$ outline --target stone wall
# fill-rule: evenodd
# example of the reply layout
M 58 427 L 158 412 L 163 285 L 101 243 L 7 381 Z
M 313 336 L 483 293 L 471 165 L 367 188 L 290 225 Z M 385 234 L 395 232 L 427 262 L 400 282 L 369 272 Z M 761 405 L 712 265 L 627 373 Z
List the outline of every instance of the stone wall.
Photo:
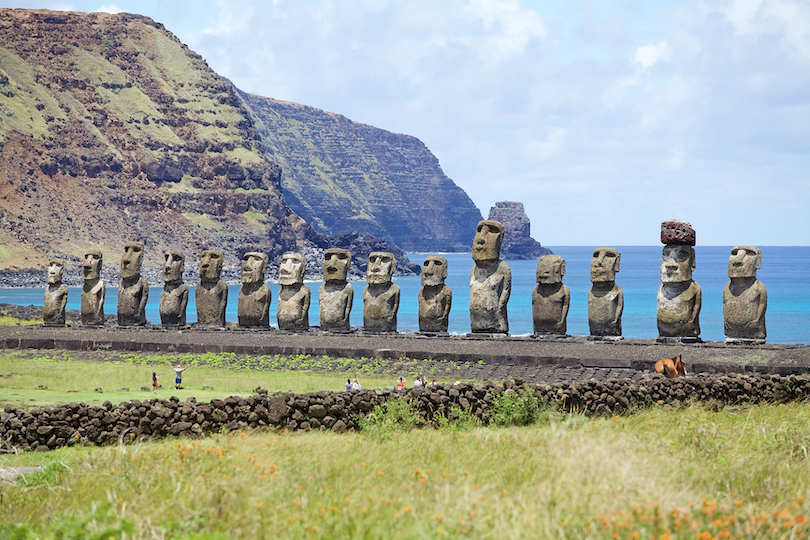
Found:
M 254 428 L 300 430 L 329 430 L 336 432 L 358 429 L 358 419 L 373 410 L 374 406 L 391 399 L 406 399 L 413 402 L 419 415 L 429 420 L 438 415 L 446 415 L 453 408 L 465 409 L 483 421 L 488 421 L 495 396 L 503 392 L 531 390 L 539 401 L 554 409 L 591 415 L 621 414 L 659 404 L 679 405 L 694 400 L 716 407 L 747 403 L 780 403 L 807 399 L 810 395 L 810 378 L 804 376 L 754 375 L 720 376 L 700 375 L 670 380 L 658 375 L 645 375 L 629 380 L 593 381 L 547 385 L 528 385 L 521 381 L 500 383 L 442 385 L 396 391 L 391 389 L 364 390 L 349 392 L 320 392 L 304 395 L 290 393 L 269 395 L 259 388 L 256 395 L 199 403 L 192 397 L 181 403 L 175 396 L 170 399 L 133 400 L 114 405 L 108 401 L 101 406 L 73 403 L 56 407 L 26 408 L 7 406 L 0 413 L 0 452 L 35 450 L 44 451 L 74 444 L 97 445 L 137 442 L 171 436 L 198 437 L 226 430 Z

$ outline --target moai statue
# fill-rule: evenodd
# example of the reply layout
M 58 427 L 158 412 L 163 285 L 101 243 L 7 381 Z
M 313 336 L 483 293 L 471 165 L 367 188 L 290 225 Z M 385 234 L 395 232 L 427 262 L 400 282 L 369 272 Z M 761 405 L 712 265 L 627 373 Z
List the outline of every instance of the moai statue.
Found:
M 197 314 L 197 325 L 202 326 L 224 327 L 226 323 L 226 311 L 228 292 L 228 286 L 220 277 L 224 261 L 222 251 L 206 250 L 201 254 L 199 275 L 200 273 L 200 280 L 196 287 L 195 294 Z
M 308 312 L 311 300 L 311 291 L 303 282 L 307 264 L 303 256 L 297 253 L 290 252 L 283 254 L 280 268 L 278 281 L 281 288 L 278 299 L 277 318 L 279 329 L 284 330 L 309 330 L 309 324 Z
M 536 280 L 538 284 L 532 294 L 532 310 L 534 330 L 534 334 L 567 334 L 567 318 L 570 302 L 570 292 L 568 287 L 562 283 L 562 279 L 565 274 L 565 260 L 557 255 L 545 255 L 539 258 L 536 271 Z
M 353 286 L 347 282 L 348 273 L 351 263 L 351 253 L 347 250 L 339 248 L 330 248 L 324 252 L 323 275 L 325 281 L 319 291 L 319 306 L 320 326 L 321 330 L 338 331 L 350 331 L 350 315 L 353 303 Z
M 85 253 L 82 265 L 82 273 L 84 282 L 81 297 L 81 307 L 80 307 L 82 323 L 86 325 L 104 325 L 105 320 L 104 309 L 104 305 L 106 290 L 106 286 L 104 282 L 101 278 L 101 272 L 103 264 L 103 255 L 101 251 L 95 250 L 90 250 Z
M 121 260 L 120 275 L 121 279 L 118 291 L 118 325 L 123 326 L 142 326 L 146 324 L 145 308 L 147 303 L 149 288 L 147 278 L 140 275 L 140 271 L 143 258 L 143 244 L 134 242 L 125 245 L 125 250 Z
M 730 281 L 723 289 L 723 304 L 724 328 L 727 342 L 747 342 L 764 343 L 766 338 L 765 315 L 767 304 L 767 292 L 764 284 L 756 279 L 756 272 L 761 266 L 761 250 L 755 247 L 745 246 L 737 246 L 732 249 L 728 266 L 728 274 Z
M 421 288 L 418 294 L 418 319 L 420 332 L 448 332 L 449 316 L 452 304 L 452 290 L 444 283 L 448 273 L 448 262 L 444 257 L 430 256 L 424 260 L 421 276 Z
M 396 262 L 393 254 L 386 252 L 372 252 L 369 256 L 369 261 L 367 269 L 367 285 L 364 289 L 363 294 L 364 307 L 363 312 L 364 330 L 376 332 L 396 332 L 397 326 L 397 315 L 400 298 L 400 288 L 392 282 L 393 274 L 396 267 Z
M 185 256 L 182 252 L 170 251 L 165 253 L 165 260 L 162 273 L 164 284 L 160 299 L 159 310 L 161 322 L 164 326 L 186 326 L 186 311 L 189 294 L 189 286 L 183 282 Z
M 43 323 L 47 326 L 61 326 L 65 324 L 65 309 L 67 300 L 68 290 L 67 286 L 62 282 L 62 278 L 64 267 L 64 260 L 55 258 L 49 261 L 47 273 L 47 285 L 44 296 L 43 313 Z
M 672 220 L 661 224 L 661 241 L 664 245 L 660 267 L 660 275 L 662 283 L 657 294 L 657 322 L 660 338 L 675 337 L 697 340 L 700 333 L 699 318 L 702 300 L 701 287 L 691 278 L 695 267 L 695 232 L 690 223 Z
M 492 220 L 481 220 L 478 225 L 472 248 L 472 257 L 475 263 L 470 275 L 470 309 L 471 331 L 475 333 L 508 333 L 508 324 L 507 305 L 511 292 L 511 270 L 507 263 L 500 259 L 500 249 L 504 236 L 504 227 L 500 222 Z
M 241 266 L 241 280 L 242 286 L 239 291 L 237 312 L 238 316 L 238 323 L 240 327 L 269 327 L 269 309 L 271 301 L 271 289 L 263 282 L 268 262 L 268 255 L 258 252 L 249 252 L 244 254 Z
M 588 294 L 588 315 L 590 332 L 591 336 L 606 337 L 621 337 L 622 333 L 621 317 L 623 310 L 623 291 L 615 282 L 615 274 L 620 270 L 620 252 L 612 248 L 596 248 L 592 258 L 590 279 L 593 285 Z

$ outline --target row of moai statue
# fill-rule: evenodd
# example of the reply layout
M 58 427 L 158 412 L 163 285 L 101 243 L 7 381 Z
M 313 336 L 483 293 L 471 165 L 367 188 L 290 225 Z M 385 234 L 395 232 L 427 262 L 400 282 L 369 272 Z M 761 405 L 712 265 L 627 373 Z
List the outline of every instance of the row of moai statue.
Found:
M 657 315 L 659 338 L 697 339 L 700 333 L 701 287 L 691 278 L 695 265 L 695 232 L 687 222 L 671 221 L 662 223 L 661 238 L 663 245 Z M 479 222 L 472 246 L 473 267 L 470 276 L 470 326 L 473 333 L 508 334 L 507 305 L 511 291 L 511 269 L 499 256 L 505 228 L 498 221 L 486 220 Z M 732 249 L 728 270 L 730 280 L 723 293 L 725 335 L 729 341 L 764 342 L 767 295 L 764 285 L 755 278 L 761 263 L 761 251 L 756 247 L 738 246 Z M 606 339 L 622 338 L 623 289 L 615 283 L 620 267 L 621 252 L 612 248 L 596 248 L 592 256 L 590 278 L 592 286 L 588 294 L 588 313 L 590 336 Z M 561 282 L 565 272 L 565 260 L 555 254 L 539 258 L 536 275 L 537 285 L 531 296 L 535 335 L 566 335 L 570 289 Z M 363 292 L 363 330 L 375 332 L 396 332 L 400 290 L 392 280 L 397 261 L 389 252 L 372 252 L 369 257 L 366 286 Z M 320 329 L 330 331 L 349 332 L 354 290 L 348 279 L 352 253 L 339 247 L 325 250 L 323 265 L 324 282 L 319 291 Z M 447 333 L 453 293 L 445 283 L 448 267 L 446 258 L 431 255 L 424 260 L 418 297 L 418 322 L 421 333 Z M 309 330 L 310 290 L 303 282 L 307 262 L 299 253 L 284 253 L 279 270 L 278 327 L 283 330 Z M 243 256 L 237 314 L 240 327 L 268 327 L 271 290 L 264 282 L 268 255 L 251 251 Z M 127 244 L 121 260 L 121 280 L 118 296 L 118 324 L 124 326 L 146 325 L 145 308 L 148 297 L 148 281 L 140 275 L 143 244 Z M 200 280 L 196 287 L 197 324 L 201 326 L 224 327 L 228 288 L 220 276 L 223 264 L 221 251 L 203 251 L 200 261 Z M 181 252 L 167 251 L 163 268 L 164 285 L 159 310 L 163 326 L 185 326 L 189 287 L 182 280 L 185 258 Z M 102 253 L 90 250 L 83 259 L 82 322 L 87 325 L 103 325 L 105 285 L 100 278 Z M 45 324 L 64 324 L 67 287 L 60 282 L 64 262 L 54 259 L 49 266 L 43 314 Z

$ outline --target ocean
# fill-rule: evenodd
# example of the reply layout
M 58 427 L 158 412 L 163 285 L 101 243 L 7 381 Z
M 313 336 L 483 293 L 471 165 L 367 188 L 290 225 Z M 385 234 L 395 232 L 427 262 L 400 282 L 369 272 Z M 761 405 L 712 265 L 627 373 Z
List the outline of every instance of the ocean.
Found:
M 783 344 L 810 344 L 810 247 L 763 247 L 762 266 L 756 277 L 768 288 L 768 306 L 766 314 L 767 342 Z M 615 281 L 624 290 L 623 336 L 629 339 L 651 339 L 657 337 L 656 312 L 656 294 L 660 284 L 659 269 L 662 246 L 613 246 L 621 252 L 620 270 Z M 728 281 L 727 269 L 731 246 L 697 246 L 694 279 L 702 287 L 703 299 L 700 317 L 701 337 L 704 341 L 723 341 L 722 289 Z M 588 335 L 587 294 L 591 286 L 589 279 L 593 247 L 572 246 L 548 247 L 566 260 L 566 274 L 562 280 L 570 289 L 571 297 L 567 332 L 572 335 Z M 532 334 L 531 292 L 535 286 L 536 261 L 508 260 L 512 273 L 512 292 L 508 307 L 510 335 Z M 469 332 L 469 276 L 473 263 L 470 253 L 440 254 L 447 258 L 449 271 L 446 283 L 453 291 L 453 308 L 450 315 L 450 334 L 465 334 Z M 394 278 L 402 293 L 397 325 L 400 331 L 418 331 L 418 291 L 421 286 L 419 275 Z M 42 305 L 44 289 L 0 289 L 0 303 Z M 356 280 L 353 284 L 355 292 L 351 321 L 353 326 L 362 327 L 362 292 L 366 282 Z M 152 324 L 160 324 L 158 308 L 161 288 L 151 287 L 146 316 Z M 309 324 L 318 325 L 318 290 L 323 282 L 306 282 L 312 292 Z M 235 323 L 239 285 L 229 287 L 227 321 Z M 117 288 L 108 285 L 104 313 L 116 314 Z M 80 309 L 80 288 L 70 288 L 67 308 Z M 274 295 L 270 310 L 271 325 L 276 326 L 275 316 L 279 287 L 278 283 L 269 283 Z M 189 323 L 196 322 L 193 286 L 186 316 Z M 407 254 L 411 260 L 420 264 L 428 254 Z

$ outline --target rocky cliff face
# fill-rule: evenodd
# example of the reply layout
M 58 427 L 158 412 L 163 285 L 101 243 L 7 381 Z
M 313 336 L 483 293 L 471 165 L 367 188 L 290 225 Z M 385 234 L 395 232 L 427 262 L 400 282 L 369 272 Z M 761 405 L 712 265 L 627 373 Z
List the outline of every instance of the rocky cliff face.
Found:
M 292 209 L 320 232 L 331 235 L 354 231 L 382 238 L 406 251 L 469 251 L 475 228 L 482 216 L 468 196 L 443 173 L 435 156 L 418 139 L 350 121 L 345 117 L 310 107 L 247 94 L 240 94 L 255 116 L 255 124 L 270 157 L 283 166 L 282 183 L 286 200 Z
M 74 259 L 88 248 L 101 248 L 107 260 L 117 265 L 124 242 L 134 240 L 146 243 L 147 264 L 155 264 L 163 250 L 171 247 L 186 251 L 193 260 L 204 248 L 222 249 L 233 264 L 246 251 L 264 251 L 274 258 L 289 249 L 312 249 L 325 241 L 285 204 L 281 191 L 281 170 L 263 151 L 260 136 L 247 109 L 230 83 L 213 72 L 201 57 L 188 49 L 161 25 L 145 17 L 130 14 L 76 13 L 1 9 L 0 18 L 0 268 L 39 266 L 51 255 Z
M 543 255 L 552 253 L 550 249 L 542 247 L 539 242 L 531 238 L 530 221 L 521 202 L 497 202 L 495 207 L 490 208 L 488 219 L 499 221 L 504 225 L 505 231 L 504 241 L 501 247 L 501 257 L 507 259 L 536 259 Z

